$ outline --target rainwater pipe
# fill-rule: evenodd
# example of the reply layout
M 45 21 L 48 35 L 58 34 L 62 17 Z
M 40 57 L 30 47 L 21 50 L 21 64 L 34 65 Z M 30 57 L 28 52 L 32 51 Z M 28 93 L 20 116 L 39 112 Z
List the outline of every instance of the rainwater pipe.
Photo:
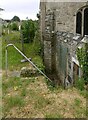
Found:
M 8 64 L 8 52 L 7 48 L 10 46 L 13 46 L 25 59 L 35 68 L 47 79 L 51 82 L 52 82 L 50 78 L 45 75 L 36 65 L 23 54 L 14 44 L 8 44 L 6 47 L 6 75 L 7 77 Z

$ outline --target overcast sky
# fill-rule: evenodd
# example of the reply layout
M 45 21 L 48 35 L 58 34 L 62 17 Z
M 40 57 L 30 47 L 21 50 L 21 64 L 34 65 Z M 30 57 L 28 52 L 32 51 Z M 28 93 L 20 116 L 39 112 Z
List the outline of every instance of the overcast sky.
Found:
M 18 16 L 22 21 L 22 19 L 26 19 L 27 16 L 29 19 L 33 19 L 33 20 L 37 19 L 36 16 L 37 13 L 39 13 L 39 8 L 40 0 L 0 0 L 0 8 L 2 8 L 6 10 L 0 13 L 0 17 L 4 19 L 12 19 L 15 15 Z

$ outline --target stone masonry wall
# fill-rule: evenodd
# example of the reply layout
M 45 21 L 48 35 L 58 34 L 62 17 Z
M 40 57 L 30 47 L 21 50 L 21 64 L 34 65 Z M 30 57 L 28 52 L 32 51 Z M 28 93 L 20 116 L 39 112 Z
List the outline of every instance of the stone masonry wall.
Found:
M 46 5 L 46 10 L 49 9 L 53 10 L 54 9 L 55 10 L 56 22 L 56 26 L 55 30 L 62 31 L 67 32 L 65 31 L 75 33 L 75 28 L 76 30 L 75 26 L 76 28 L 76 14 L 79 8 L 80 8 L 86 5 L 86 2 L 48 2 Z
M 71 84 L 72 82 L 73 84 L 73 72 L 72 61 L 72 57 L 74 57 L 76 53 L 75 53 L 78 46 L 81 40 L 81 36 L 76 34 L 75 36 L 73 33 L 65 32 L 58 31 L 56 34 L 57 37 L 56 42 L 57 42 L 56 45 L 56 69 L 59 77 L 63 85 L 64 83 L 64 81 L 67 76 L 69 76 Z
M 45 29 L 44 44 L 44 61 L 46 68 L 47 72 L 52 73 L 53 70 L 55 65 L 54 66 L 55 62 L 55 54 L 54 56 L 55 52 L 55 46 L 54 42 L 55 42 L 53 33 L 54 29 L 54 12 L 50 10 L 48 10 L 46 11 L 45 24 Z

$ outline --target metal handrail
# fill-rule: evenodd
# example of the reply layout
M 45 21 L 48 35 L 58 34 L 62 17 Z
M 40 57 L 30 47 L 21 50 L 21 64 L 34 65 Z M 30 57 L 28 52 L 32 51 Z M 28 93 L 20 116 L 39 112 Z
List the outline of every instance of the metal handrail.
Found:
M 25 55 L 13 44 L 8 44 L 6 47 L 6 76 L 7 74 L 7 69 L 8 67 L 7 62 L 8 64 L 7 60 L 8 54 L 7 49 L 9 46 L 13 46 L 25 59 L 35 68 L 46 78 L 50 81 L 52 82 L 50 78 L 45 75 L 34 63 L 30 60 L 28 60 L 30 59 L 25 56 L 27 55 Z

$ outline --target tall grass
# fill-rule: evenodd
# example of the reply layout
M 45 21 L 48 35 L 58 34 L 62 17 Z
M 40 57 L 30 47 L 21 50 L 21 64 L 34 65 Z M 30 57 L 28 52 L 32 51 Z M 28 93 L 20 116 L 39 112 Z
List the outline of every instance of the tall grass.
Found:
M 75 85 L 76 88 L 82 91 L 82 90 L 86 89 L 84 88 L 85 82 L 83 78 L 80 79 L 76 80 Z
M 24 106 L 24 100 L 19 96 L 12 96 L 8 98 L 7 99 L 7 105 L 9 108 L 16 107 L 16 106 L 20 107 Z

